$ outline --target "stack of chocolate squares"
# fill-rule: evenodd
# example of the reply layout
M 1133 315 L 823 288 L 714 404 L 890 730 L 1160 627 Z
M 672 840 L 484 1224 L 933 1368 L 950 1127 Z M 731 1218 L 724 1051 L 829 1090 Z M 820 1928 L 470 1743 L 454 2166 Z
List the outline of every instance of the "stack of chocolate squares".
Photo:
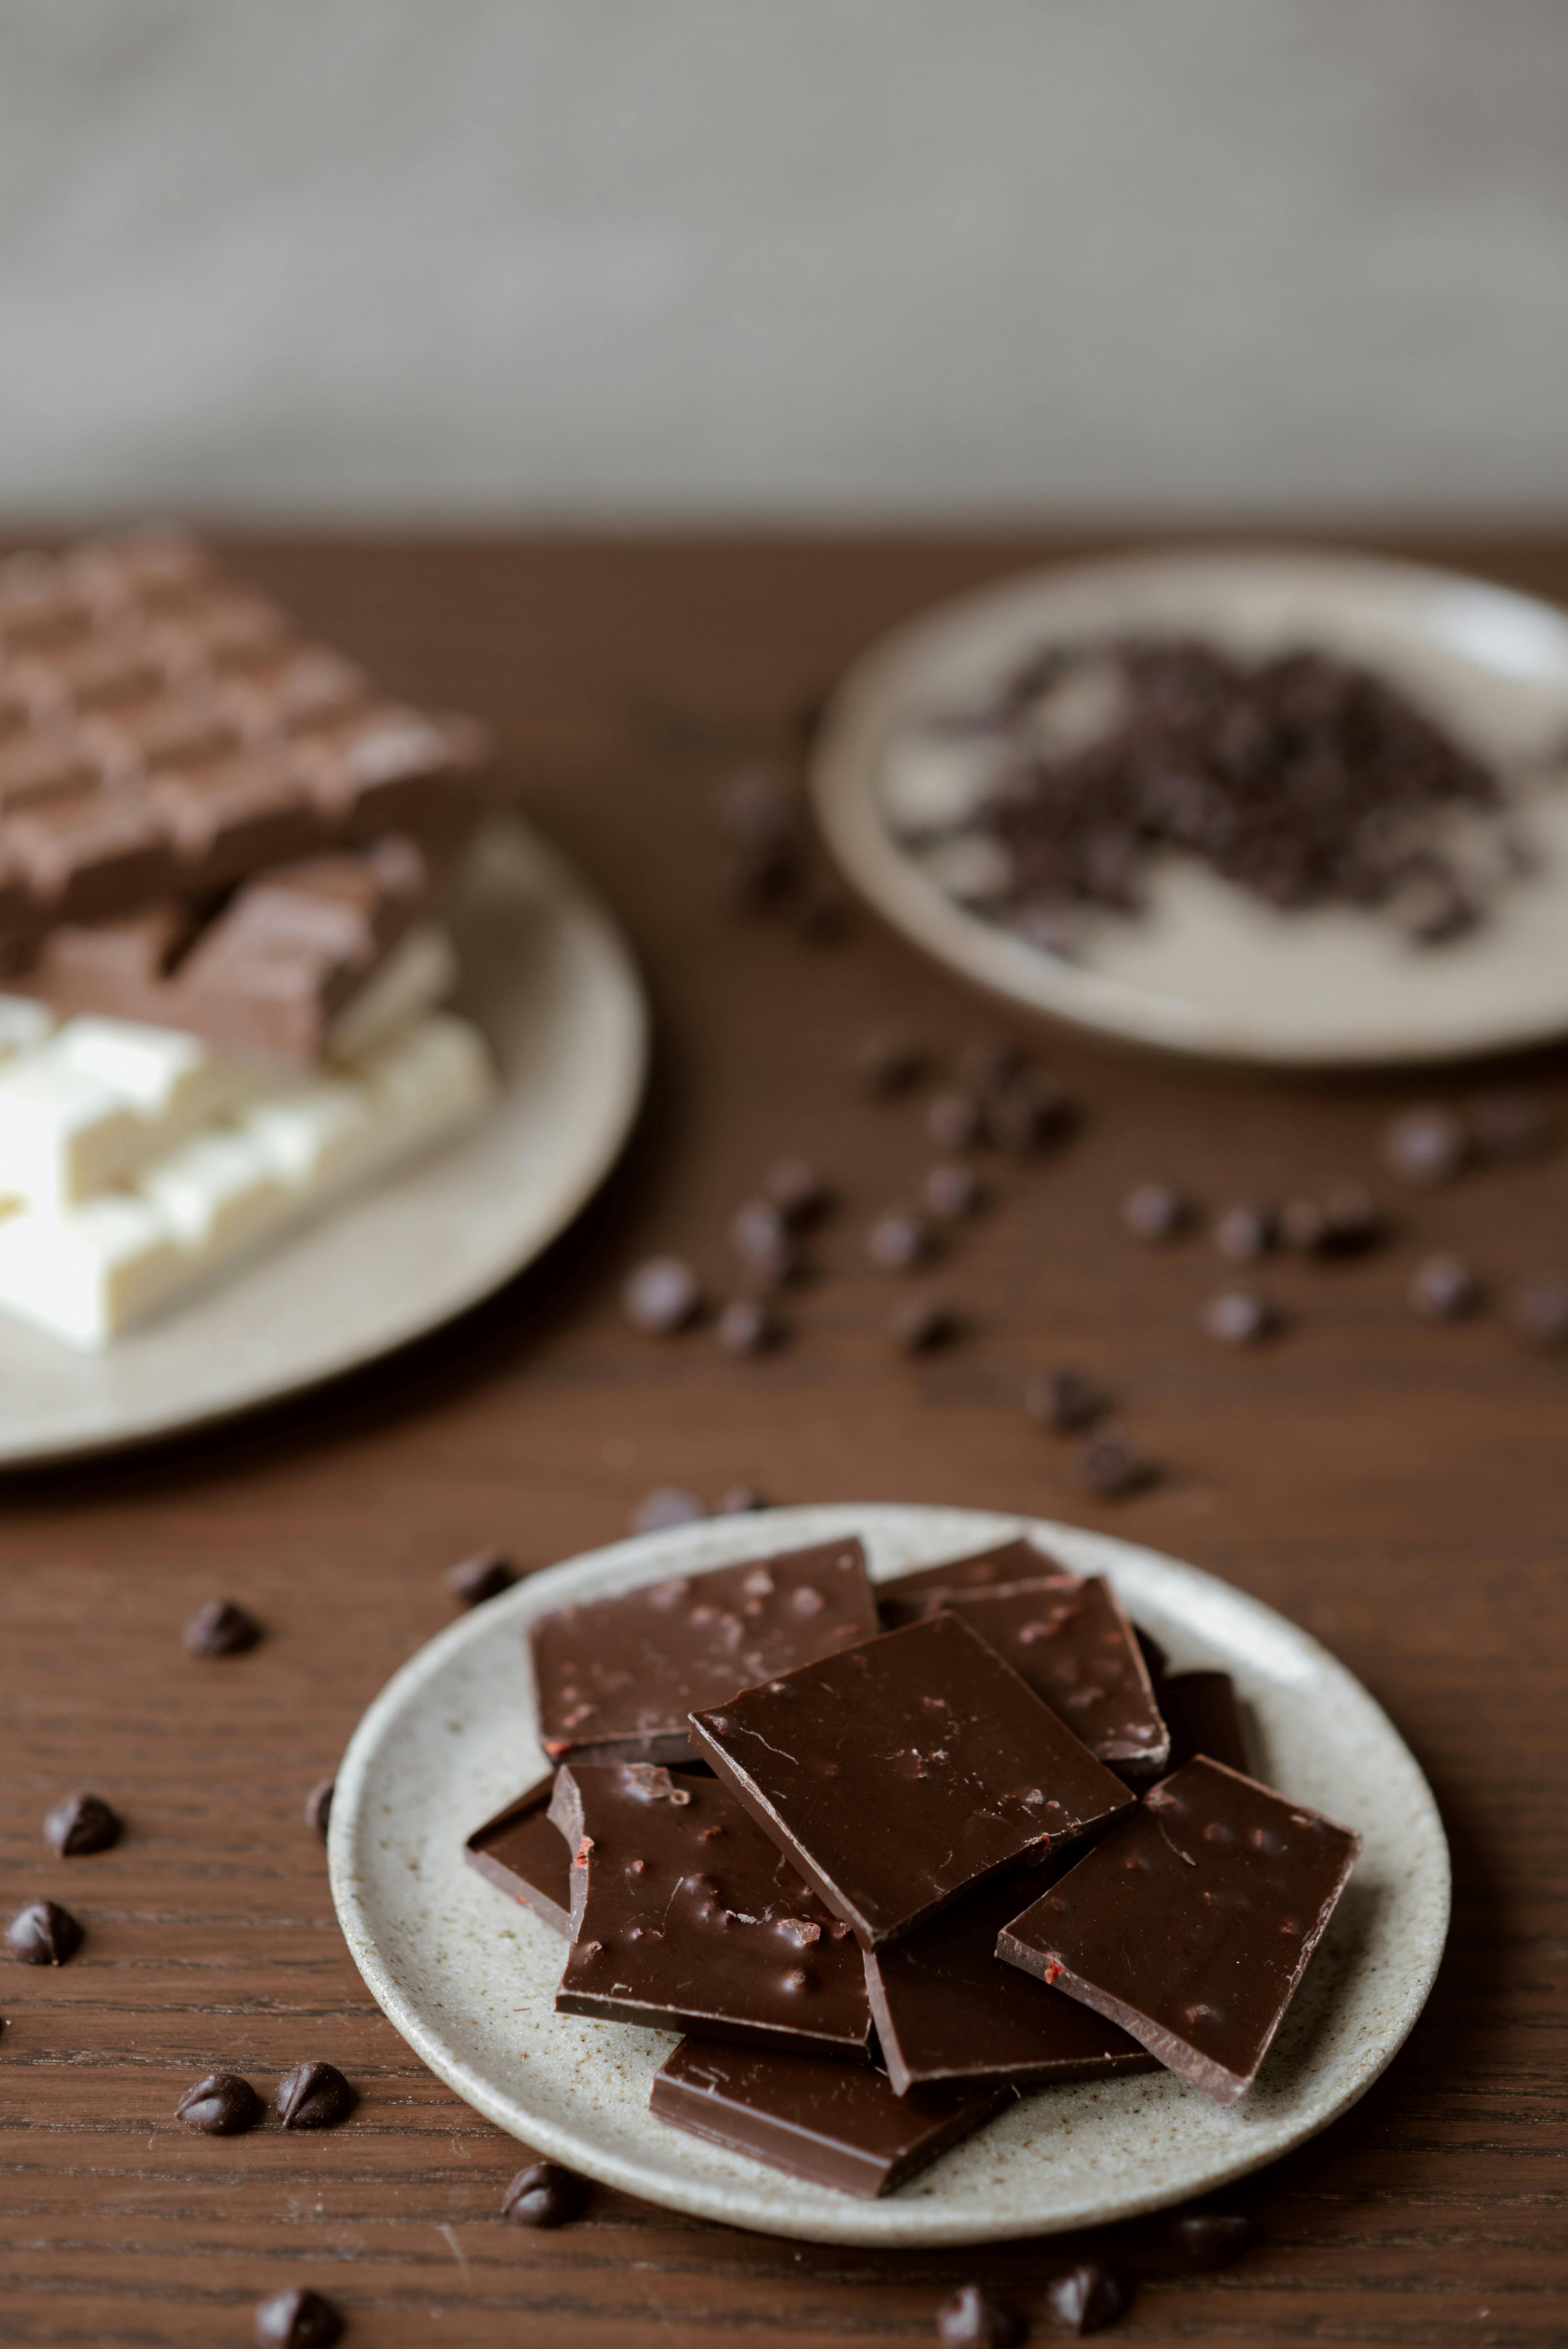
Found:
M 650 2109 L 665 2122 L 813 2182 L 867 2197 L 891 2192 L 1028 2090 L 1166 2067 L 1225 2105 L 1253 2080 L 1352 1868 L 1359 1838 L 1247 1775 L 1242 1713 L 1224 1673 L 1169 1674 L 1101 1578 L 1073 1576 L 1026 1539 L 872 1588 L 861 1542 L 848 1539 L 671 1581 L 540 1618 L 530 1635 L 542 1742 L 560 1766 L 467 1839 L 469 1861 L 570 1941 L 556 2009 L 686 2034 L 655 2078 Z
M 457 860 L 487 807 L 482 730 L 465 719 L 432 717 L 379 697 L 356 666 L 303 635 L 274 603 L 237 585 L 196 542 L 170 533 L 141 533 L 0 563 L 0 1305 L 79 1345 L 96 1345 L 270 1228 L 443 1130 L 490 1087 L 489 1061 L 476 1031 L 434 1011 L 456 976 L 449 942 L 431 923 Z

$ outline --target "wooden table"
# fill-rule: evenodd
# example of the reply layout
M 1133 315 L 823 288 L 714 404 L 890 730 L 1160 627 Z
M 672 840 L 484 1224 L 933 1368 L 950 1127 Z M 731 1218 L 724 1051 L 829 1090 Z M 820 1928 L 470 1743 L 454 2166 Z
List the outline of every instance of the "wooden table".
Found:
M 1297 1325 L 1266 1351 L 1226 1353 L 1194 1330 L 1217 1268 L 1204 1243 L 1141 1251 L 1119 1234 L 1115 1202 L 1133 1179 L 1165 1174 L 1212 1204 L 1372 1173 L 1377 1127 L 1407 1083 L 1275 1083 L 1125 1057 L 1064 1033 L 1036 1038 L 1086 1109 L 1083 1137 L 1059 1158 L 995 1171 L 997 1200 L 943 1274 L 975 1319 L 968 1342 L 916 1365 L 882 1334 L 895 1284 L 863 1268 L 859 1227 L 923 1162 L 916 1105 L 868 1106 L 847 1080 L 850 1047 L 875 1021 L 904 1022 L 944 1050 L 1006 1023 L 863 916 L 837 947 L 729 912 L 709 805 L 717 778 L 779 731 L 858 646 L 928 599 L 1075 542 L 884 538 L 260 541 L 242 551 L 261 579 L 402 688 L 490 719 L 538 817 L 593 871 L 635 940 L 657 1009 L 659 1051 L 645 1119 L 607 1190 L 545 1262 L 466 1320 L 376 1370 L 254 1421 L 137 1455 L 12 1480 L 0 1494 L 0 1833 L 5 1902 L 53 1894 L 85 1919 L 88 1946 L 66 1970 L 0 1973 L 0 2343 L 241 2344 L 264 2291 L 315 2282 L 349 2312 L 354 2343 L 514 2342 L 586 2349 L 657 2341 L 923 2342 L 952 2286 L 979 2274 L 1044 2316 L 1043 2286 L 1078 2248 L 1054 2240 L 922 2258 L 821 2250 L 692 2223 L 601 2190 L 577 2228 L 535 2235 L 498 2216 L 520 2152 L 427 2075 L 367 1999 L 335 1927 L 322 1850 L 299 1812 L 386 1675 L 449 1618 L 441 1569 L 492 1541 L 537 1565 L 620 1535 L 646 1487 L 757 1485 L 777 1499 L 898 1498 L 1067 1513 L 1188 1557 L 1266 1599 L 1325 1639 L 1386 1704 L 1429 1773 L 1448 1822 L 1458 1875 L 1453 1942 L 1430 2008 L 1392 2069 L 1349 2117 L 1224 2201 L 1256 2217 L 1256 2247 L 1222 2276 L 1161 2281 L 1151 2228 L 1130 2230 L 1109 2251 L 1141 2282 L 1128 2340 L 1532 2344 L 1563 2341 L 1563 1643 L 1568 1617 L 1568 1394 L 1563 1364 L 1522 1351 L 1493 1320 L 1432 1330 L 1402 1303 L 1419 1247 L 1460 1246 L 1494 1279 L 1568 1261 L 1563 1162 L 1477 1176 L 1409 1208 L 1398 1244 L 1358 1267 L 1270 1271 Z M 676 1247 L 723 1282 L 726 1216 L 780 1151 L 818 1158 L 845 1193 L 786 1352 L 737 1367 L 702 1333 L 661 1345 L 621 1326 L 616 1284 L 642 1254 Z M 1065 1359 L 1105 1373 L 1166 1481 L 1122 1506 L 1093 1505 L 1017 1403 L 1027 1368 Z M 213 2065 L 272 2080 L 303 2055 L 337 2062 L 363 2093 L 357 2116 L 334 2134 L 203 2140 L 173 2121 L 177 2095 Z M 38 1840 L 44 1807 L 73 1785 L 103 1792 L 130 1822 L 113 1855 L 57 1862 Z M 249 1659 L 202 1666 L 181 1650 L 182 1620 L 213 1593 L 252 1604 L 271 1630 Z M 1470 543 L 1436 553 L 1568 595 L 1568 543 Z M 1555 1055 L 1527 1072 L 1568 1120 L 1568 1061 Z

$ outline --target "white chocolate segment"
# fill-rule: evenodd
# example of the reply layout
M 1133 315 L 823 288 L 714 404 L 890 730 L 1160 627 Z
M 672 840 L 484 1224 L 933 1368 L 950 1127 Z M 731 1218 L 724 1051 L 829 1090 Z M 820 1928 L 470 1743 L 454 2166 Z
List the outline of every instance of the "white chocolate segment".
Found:
M 368 1162 L 376 1122 L 366 1089 L 346 1079 L 324 1078 L 293 1085 L 246 1108 L 237 1121 L 240 1131 L 253 1137 L 279 1177 L 296 1192 L 311 1193 L 351 1180 Z
M 32 1051 L 44 1042 L 56 1026 L 56 1016 L 47 1006 L 26 998 L 0 994 L 0 1064 L 21 1053 Z
M 294 1196 L 256 1139 L 237 1131 L 199 1133 L 144 1172 L 137 1187 L 138 1194 L 160 1210 L 182 1246 L 193 1254 L 230 1255 L 284 1219 L 293 1211 Z
M 127 1173 L 144 1153 L 149 1123 L 131 1102 L 99 1079 L 73 1067 L 59 1052 L 57 1037 L 0 1070 L 0 1195 L 40 1204 L 81 1202 Z
M 98 1349 L 128 1323 L 163 1301 L 191 1277 L 191 1260 L 155 1206 L 129 1195 L 111 1194 L 57 1216 L 21 1212 L 0 1223 L 0 1301 L 9 1311 L 82 1350 Z
M 446 998 L 456 985 L 459 975 L 457 956 L 449 935 L 438 926 L 427 926 L 410 935 L 343 1012 L 327 1038 L 327 1058 L 349 1063 L 401 1033 Z
M 215 1052 L 195 1036 L 171 1030 L 96 1017 L 68 1019 L 56 1036 L 54 1048 L 72 1068 L 100 1081 L 129 1101 L 147 1119 L 150 1134 L 170 1139 L 177 1129 L 190 1130 L 219 1111 L 229 1108 L 264 1080 L 242 1060 Z

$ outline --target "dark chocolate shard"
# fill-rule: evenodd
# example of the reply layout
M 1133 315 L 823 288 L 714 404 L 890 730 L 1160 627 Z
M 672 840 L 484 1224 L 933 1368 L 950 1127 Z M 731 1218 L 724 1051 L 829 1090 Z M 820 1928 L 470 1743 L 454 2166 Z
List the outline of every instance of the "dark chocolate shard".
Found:
M 1143 1802 L 999 1937 L 997 1952 L 1121 2025 L 1164 2064 L 1224 2106 L 1236 2100 L 1254 2078 L 1346 1882 L 1360 1846 L 1359 1836 L 1203 1756 L 1150 1790 Z
M 896 2095 L 883 2072 L 827 2060 L 688 2039 L 681 2043 L 655 2078 L 649 2106 L 655 2118 L 810 2183 L 868 2199 L 890 2194 L 974 2133 L 1014 2100 L 1014 2090 L 998 2085 L 947 2084 Z
M 580 1763 L 562 1768 L 550 1814 L 573 1857 L 571 1873 L 573 1944 L 556 2000 L 556 2010 L 844 2060 L 870 2060 L 871 2017 L 860 1952 L 847 1928 L 826 1909 L 728 1791 L 711 1775 L 675 1775 L 661 1764 Z
M 1160 1701 L 1171 1737 L 1170 1768 L 1172 1773 L 1201 1754 L 1245 1776 L 1258 1777 L 1244 1713 L 1230 1674 L 1214 1669 L 1163 1676 L 1159 1684 Z
M 471 1867 L 566 1939 L 572 1938 L 570 1850 L 548 1816 L 555 1780 L 543 1776 L 471 1834 L 464 1842 L 464 1857 Z
M 1166 1767 L 1171 1742 L 1138 1640 L 1108 1580 L 1098 1576 L 1077 1583 L 1049 1582 L 953 1594 L 944 1603 L 1000 1653 L 1100 1761 L 1130 1780 L 1150 1780 Z
M 879 1618 L 884 1629 L 895 1629 L 934 1612 L 954 1593 L 1005 1588 L 1049 1580 L 1077 1585 L 1078 1578 L 1030 1539 L 1022 1537 L 981 1551 L 910 1572 L 876 1587 Z

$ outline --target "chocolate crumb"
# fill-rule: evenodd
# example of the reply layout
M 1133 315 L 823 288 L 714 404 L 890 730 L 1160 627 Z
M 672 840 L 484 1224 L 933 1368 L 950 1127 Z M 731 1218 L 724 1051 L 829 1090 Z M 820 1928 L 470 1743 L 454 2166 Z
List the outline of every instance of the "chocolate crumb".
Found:
M 963 1333 L 964 1325 L 960 1315 L 948 1300 L 936 1297 L 926 1296 L 912 1299 L 890 1319 L 887 1333 L 899 1350 L 911 1354 L 930 1351 L 956 1340 Z
M 318 2061 L 307 2061 L 293 2068 L 280 2081 L 274 2095 L 274 2106 L 284 2127 L 314 2129 L 335 2127 L 347 2117 L 357 2101 L 356 2092 L 335 2066 Z
M 447 1570 L 442 1578 L 448 1590 L 463 1608 L 472 1608 L 497 1597 L 516 1585 L 520 1578 L 511 1559 L 498 1549 L 482 1550 Z
M 211 2136 L 232 2136 L 246 2132 L 260 2121 L 263 2108 L 251 2084 L 241 2075 L 221 2072 L 204 2076 L 182 2095 L 176 2106 L 176 2115 L 191 2131 Z
M 123 1822 L 108 1803 L 91 1793 L 76 1793 L 65 1798 L 48 1812 L 43 1823 L 44 1840 L 60 1857 L 92 1856 L 115 1847 L 123 1832 Z
M 331 2301 L 307 2288 L 291 2288 L 270 2296 L 258 2305 L 255 2314 L 255 2339 L 261 2349 L 333 2349 L 343 2336 L 344 2320 Z
M 183 1644 L 191 1654 L 205 1658 L 224 1658 L 252 1651 L 263 1636 L 262 1623 L 243 1608 L 229 1600 L 212 1600 L 204 1604 L 188 1621 L 183 1631 Z
M 1387 1127 L 1382 1137 L 1381 1156 L 1389 1173 L 1414 1187 L 1431 1188 L 1449 1184 L 1462 1171 L 1470 1155 L 1470 1140 L 1463 1123 L 1450 1111 L 1436 1105 L 1421 1105 L 1406 1111 Z
M 1095 2261 L 1087 2261 L 1048 2282 L 1046 2294 L 1055 2323 L 1060 2330 L 1080 2337 L 1106 2329 L 1114 2323 L 1126 2307 L 1126 2294 L 1119 2278 Z
M 5 1935 L 10 1955 L 19 1962 L 38 1966 L 58 1967 L 69 1961 L 82 1946 L 84 1930 L 72 1914 L 51 1900 L 40 1899 L 27 1903 L 10 1919 Z
M 1078 1481 L 1099 1498 L 1126 1499 L 1146 1490 L 1158 1480 L 1159 1472 L 1154 1463 L 1140 1452 L 1123 1434 L 1109 1430 L 1091 1439 L 1078 1454 L 1075 1465 Z
M 1222 1212 L 1215 1220 L 1211 1232 L 1217 1252 L 1233 1262 L 1253 1261 L 1271 1252 L 1277 1239 L 1277 1222 L 1271 1209 L 1240 1203 Z
M 864 1039 L 856 1055 L 855 1069 L 861 1089 L 874 1097 L 886 1098 L 909 1091 L 923 1078 L 929 1069 L 929 1057 L 923 1045 L 901 1031 L 878 1030 Z
M 922 1185 L 922 1202 L 929 1213 L 944 1221 L 957 1221 L 975 1214 L 985 1203 L 987 1194 L 984 1183 L 970 1166 L 958 1160 L 945 1160 L 930 1168 Z
M 304 1821 L 325 1843 L 327 1837 L 335 1783 L 335 1777 L 328 1777 L 316 1782 L 306 1795 L 303 1810 Z
M 623 1312 L 632 1327 L 647 1335 L 670 1335 L 687 1328 L 697 1316 L 702 1303 L 700 1288 L 691 1267 L 679 1258 L 668 1257 L 649 1259 L 634 1269 L 622 1289 Z
M 965 2283 L 938 2311 L 935 2328 L 937 2338 L 944 2349 L 1015 2349 L 1027 2337 L 1027 2325 L 1018 2311 L 992 2298 L 979 2283 Z
M 1040 1425 L 1058 1434 L 1087 1432 L 1111 1410 L 1111 1399 L 1107 1392 L 1086 1374 L 1070 1367 L 1039 1372 L 1027 1381 L 1024 1400 L 1026 1413 Z
M 648 1492 L 636 1506 L 631 1519 L 632 1531 L 638 1534 L 653 1532 L 699 1521 L 707 1516 L 707 1508 L 699 1497 L 686 1488 L 658 1487 Z
M 1505 1306 L 1506 1319 L 1516 1335 L 1530 1346 L 1544 1351 L 1556 1351 L 1568 1345 L 1568 1281 L 1557 1274 L 1543 1274 L 1533 1277 L 1518 1285 L 1508 1296 Z
M 867 1234 L 867 1252 L 872 1263 L 885 1271 L 909 1270 L 927 1260 L 934 1251 L 934 1237 L 928 1224 L 910 1208 L 893 1207 L 882 1213 Z
M 784 1324 L 758 1299 L 742 1297 L 731 1300 L 721 1312 L 715 1329 L 716 1340 L 722 1350 L 738 1357 L 756 1356 L 779 1344 L 785 1334 Z
M 1202 2211 L 1185 2214 L 1171 2220 L 1167 2235 L 1171 2251 L 1181 2265 L 1194 2271 L 1211 2271 L 1232 2264 L 1246 2247 L 1253 2232 L 1250 2220 L 1237 2213 Z
M 1476 1311 L 1480 1300 L 1480 1284 L 1462 1259 L 1453 1254 L 1435 1254 L 1422 1260 L 1413 1274 L 1407 1293 L 1410 1308 L 1418 1317 L 1432 1320 L 1460 1319 Z
M 502 2195 L 502 2214 L 513 2223 L 544 2229 L 555 2228 L 576 2219 L 587 2203 L 588 2182 L 573 2170 L 548 2160 L 526 2167 L 511 2179 Z
M 1253 1290 L 1234 1288 L 1216 1293 L 1203 1309 L 1202 1325 L 1207 1334 L 1220 1342 L 1236 1345 L 1254 1345 L 1278 1331 L 1279 1315 L 1266 1299 Z
M 1124 1225 L 1132 1236 L 1149 1244 L 1161 1244 L 1181 1236 L 1192 1219 L 1190 1202 L 1171 1185 L 1152 1182 L 1137 1185 L 1125 1198 L 1122 1212 Z

